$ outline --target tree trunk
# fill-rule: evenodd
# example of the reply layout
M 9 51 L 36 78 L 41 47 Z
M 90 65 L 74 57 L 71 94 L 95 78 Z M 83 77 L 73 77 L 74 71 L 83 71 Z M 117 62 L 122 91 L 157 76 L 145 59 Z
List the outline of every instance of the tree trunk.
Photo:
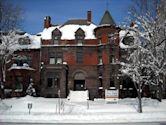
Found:
M 158 89 L 158 101 L 160 101 L 161 103 L 162 99 L 162 83 L 159 82 Z
M 6 81 L 6 65 L 2 64 L 2 75 L 1 88 L 1 98 L 3 99 L 5 96 L 4 89 L 4 85 Z
M 137 89 L 138 99 L 138 112 L 141 113 L 142 113 L 142 104 L 141 91 L 141 87 L 142 86 L 138 85 L 138 91 Z

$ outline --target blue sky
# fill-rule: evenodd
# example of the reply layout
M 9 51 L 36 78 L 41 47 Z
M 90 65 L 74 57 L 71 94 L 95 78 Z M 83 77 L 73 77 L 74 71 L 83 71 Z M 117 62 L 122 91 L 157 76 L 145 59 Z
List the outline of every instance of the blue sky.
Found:
M 51 16 L 52 22 L 54 24 L 62 24 L 69 19 L 76 18 L 82 19 L 86 18 L 86 14 L 88 10 L 92 10 L 92 21 L 97 25 L 98 25 L 103 15 L 105 10 L 108 9 L 110 12 L 115 21 L 118 25 L 122 23 L 127 15 L 127 9 L 131 2 L 131 0 L 7 0 L 9 1 L 16 5 L 22 6 L 23 9 L 24 7 L 24 21 L 22 24 L 22 30 L 32 34 L 35 34 L 42 31 L 43 29 L 43 21 L 45 16 Z

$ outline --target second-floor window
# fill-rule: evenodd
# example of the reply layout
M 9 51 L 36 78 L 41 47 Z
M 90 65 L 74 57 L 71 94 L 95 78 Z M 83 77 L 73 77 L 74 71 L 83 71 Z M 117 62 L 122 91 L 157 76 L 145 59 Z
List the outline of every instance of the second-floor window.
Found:
M 49 56 L 50 56 L 49 60 L 49 64 L 62 64 L 63 62 L 63 53 L 59 51 L 55 52 L 50 52 Z
M 77 48 L 76 55 L 76 59 L 77 63 L 81 64 L 82 62 L 83 64 L 83 48 L 79 48 L 81 47 Z
M 49 60 L 49 64 L 55 64 L 55 58 L 54 57 L 50 57 Z

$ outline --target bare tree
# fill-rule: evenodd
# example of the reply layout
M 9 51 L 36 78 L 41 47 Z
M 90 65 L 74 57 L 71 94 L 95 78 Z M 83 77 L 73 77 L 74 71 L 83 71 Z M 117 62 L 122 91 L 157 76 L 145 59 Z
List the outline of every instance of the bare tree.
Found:
M 10 62 L 13 55 L 15 51 L 20 49 L 20 46 L 18 42 L 19 37 L 20 36 L 16 35 L 16 33 L 12 31 L 12 32 L 7 33 L 9 34 L 1 34 L 0 52 L 1 67 L 2 77 L 1 87 L 1 91 L 3 91 L 4 85 L 6 81 L 6 69 L 7 71 L 6 67 L 9 62 Z M 2 93 L 1 97 L 4 93 L 2 92 L 1 95 Z
M 16 37 L 17 37 L 14 31 L 18 29 L 20 25 L 23 20 L 23 8 L 22 8 L 19 6 L 14 5 L 4 0 L 0 0 L 0 71 L 1 75 L 0 78 L 1 86 L 1 90 L 3 91 L 4 85 L 4 84 L 6 81 L 6 64 L 10 61 L 9 58 L 14 52 L 16 49 L 17 51 L 17 42 Z M 3 92 L 1 92 L 1 96 L 3 93 Z
M 22 8 L 19 6 L 17 6 L 5 1 L 6 0 L 0 0 L 0 31 L 8 31 L 17 29 L 20 25 L 23 20 L 23 8 Z
M 142 17 L 146 18 L 144 17 L 148 18 L 151 17 L 149 18 L 155 19 L 157 14 L 158 14 L 158 7 L 160 4 L 160 0 L 133 0 L 131 5 L 129 7 L 129 12 L 131 20 L 137 20 L 137 17 Z

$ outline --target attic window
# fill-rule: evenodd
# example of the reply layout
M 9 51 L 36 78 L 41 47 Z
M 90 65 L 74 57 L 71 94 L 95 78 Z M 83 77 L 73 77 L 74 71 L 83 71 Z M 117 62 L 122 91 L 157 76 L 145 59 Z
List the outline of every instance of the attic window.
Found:
M 59 29 L 56 28 L 52 33 L 52 36 L 53 44 L 58 45 L 61 38 L 61 34 L 62 35 Z
M 85 37 L 85 33 L 80 27 L 75 33 L 75 38 L 78 45 L 82 45 Z
M 27 45 L 31 44 L 31 42 L 29 38 L 30 37 L 26 37 L 22 38 L 18 38 L 20 39 L 18 41 L 20 45 Z

